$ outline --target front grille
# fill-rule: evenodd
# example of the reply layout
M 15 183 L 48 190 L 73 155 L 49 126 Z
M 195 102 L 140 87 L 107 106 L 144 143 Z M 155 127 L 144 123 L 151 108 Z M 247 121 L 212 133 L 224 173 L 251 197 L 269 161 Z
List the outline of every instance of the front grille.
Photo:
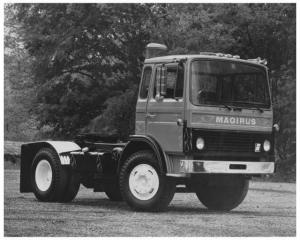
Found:
M 236 132 L 214 131 L 210 131 L 200 130 L 194 129 L 192 135 L 193 146 L 193 150 L 200 152 L 196 147 L 196 141 L 198 137 L 202 137 L 205 142 L 205 147 L 201 152 L 209 151 L 220 152 L 218 151 L 227 152 L 238 152 L 253 153 L 255 149 L 255 143 L 260 143 L 261 145 L 260 152 L 263 152 L 263 143 L 265 139 L 271 140 L 271 134 L 252 133 Z

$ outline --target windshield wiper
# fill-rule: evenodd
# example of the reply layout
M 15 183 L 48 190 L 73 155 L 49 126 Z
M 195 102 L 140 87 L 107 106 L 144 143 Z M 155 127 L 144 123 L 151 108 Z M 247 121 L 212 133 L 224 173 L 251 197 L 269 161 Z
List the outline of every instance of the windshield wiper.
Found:
M 244 104 L 251 108 L 253 108 L 257 110 L 262 113 L 265 111 L 261 108 L 257 106 L 251 106 L 251 104 L 259 105 L 263 105 L 263 103 L 257 102 L 253 102 L 239 101 L 235 101 L 231 103 L 237 103 Z M 243 108 L 240 106 L 236 108 L 234 107 L 233 106 L 233 110 L 240 110 Z
M 230 111 L 232 108 L 227 105 L 223 103 L 221 105 L 228 109 Z
M 263 113 L 265 111 L 259 107 L 253 107 L 261 113 Z
M 242 107 L 233 107 L 233 110 L 236 111 L 242 111 Z

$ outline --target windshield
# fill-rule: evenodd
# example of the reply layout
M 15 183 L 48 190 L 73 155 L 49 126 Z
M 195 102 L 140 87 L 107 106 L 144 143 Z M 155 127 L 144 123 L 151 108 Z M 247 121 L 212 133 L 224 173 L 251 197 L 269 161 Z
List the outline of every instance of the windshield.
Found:
M 270 100 L 267 80 L 265 72 L 262 68 L 243 63 L 217 60 L 200 60 L 192 62 L 191 71 L 191 100 L 194 105 L 206 104 L 213 105 L 228 104 L 236 106 L 246 106 L 264 107 L 268 108 L 270 105 Z

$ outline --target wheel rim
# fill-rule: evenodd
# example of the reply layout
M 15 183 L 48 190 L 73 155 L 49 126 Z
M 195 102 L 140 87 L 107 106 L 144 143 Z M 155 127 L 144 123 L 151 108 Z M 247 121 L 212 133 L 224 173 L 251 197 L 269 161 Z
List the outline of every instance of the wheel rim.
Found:
M 133 168 L 133 169 L 130 174 L 129 179 L 129 187 L 131 192 L 137 199 L 142 200 L 148 200 L 152 198 L 157 193 L 159 186 L 159 178 L 157 173 L 155 169 L 151 166 L 147 164 L 140 164 Z
M 50 187 L 52 180 L 52 169 L 50 163 L 46 160 L 42 159 L 37 165 L 35 173 L 35 181 L 37 186 L 40 191 L 47 191 Z

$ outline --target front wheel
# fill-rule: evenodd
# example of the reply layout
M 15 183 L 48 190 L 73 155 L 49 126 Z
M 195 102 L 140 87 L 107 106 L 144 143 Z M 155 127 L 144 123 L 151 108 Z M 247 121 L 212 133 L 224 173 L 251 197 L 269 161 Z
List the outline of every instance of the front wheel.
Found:
M 158 163 L 155 155 L 150 151 L 140 151 L 133 154 L 127 159 L 121 169 L 120 176 L 120 187 L 123 198 L 128 204 L 132 208 L 135 210 L 146 211 L 161 211 L 165 209 L 168 205 L 172 199 L 174 195 L 176 187 L 175 183 L 170 179 L 168 179 L 165 175 L 160 173 Z
M 243 201 L 247 194 L 249 186 L 249 180 L 242 176 L 219 176 L 217 177 L 208 178 L 203 182 L 198 185 L 200 186 L 193 186 L 195 190 L 196 194 L 198 198 L 208 209 L 212 210 L 227 211 L 231 210 L 235 208 Z

